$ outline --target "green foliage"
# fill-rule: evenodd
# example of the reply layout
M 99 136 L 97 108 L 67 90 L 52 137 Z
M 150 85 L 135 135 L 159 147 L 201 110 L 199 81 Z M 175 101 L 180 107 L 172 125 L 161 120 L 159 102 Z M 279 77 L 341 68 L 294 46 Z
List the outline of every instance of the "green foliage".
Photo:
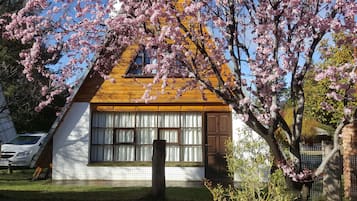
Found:
M 331 82 L 326 79 L 318 82 L 314 80 L 315 74 L 311 70 L 307 75 L 304 83 L 305 99 L 305 116 L 315 120 L 321 123 L 335 128 L 343 116 L 343 101 L 337 101 L 325 95 L 330 91 L 329 86 Z M 327 40 L 321 45 L 322 53 L 322 57 L 324 62 L 317 67 L 322 68 L 327 68 L 328 66 L 339 65 L 345 64 L 353 61 L 353 47 L 349 44 L 344 43 L 343 45 L 338 46 L 329 44 Z M 321 102 L 326 102 L 334 108 L 334 110 L 326 110 L 321 107 Z M 346 37 L 342 34 L 338 34 L 334 36 L 335 44 L 338 44 L 340 40 Z M 356 101 L 350 101 L 349 105 L 350 104 L 356 106 Z M 336 92 L 339 94 L 344 95 L 342 90 Z
M 310 71 L 304 84 L 305 96 L 305 109 L 304 113 L 307 118 L 314 119 L 322 124 L 331 126 L 332 127 L 336 127 L 339 122 L 343 116 L 343 110 L 344 106 L 342 101 L 337 101 L 325 95 L 331 91 L 328 87 L 330 83 L 327 79 L 318 82 L 314 80 L 314 74 Z M 322 102 L 325 102 L 330 105 L 335 109 L 333 110 L 328 110 L 324 109 L 321 105 Z M 355 102 L 351 104 L 356 104 Z M 341 93 L 341 91 L 337 93 Z
M 214 201 L 291 201 L 295 197 L 288 191 L 283 173 L 279 170 L 269 176 L 268 174 L 271 164 L 269 150 L 265 146 L 264 141 L 256 136 L 254 136 L 246 130 L 242 130 L 240 133 L 239 143 L 234 143 L 230 140 L 227 141 L 226 146 L 226 157 L 229 171 L 231 176 L 238 177 L 240 181 L 238 187 L 234 187 L 230 185 L 224 188 L 221 184 L 215 185 L 209 182 L 204 183 L 211 193 Z M 269 177 L 268 181 L 265 181 L 267 177 Z

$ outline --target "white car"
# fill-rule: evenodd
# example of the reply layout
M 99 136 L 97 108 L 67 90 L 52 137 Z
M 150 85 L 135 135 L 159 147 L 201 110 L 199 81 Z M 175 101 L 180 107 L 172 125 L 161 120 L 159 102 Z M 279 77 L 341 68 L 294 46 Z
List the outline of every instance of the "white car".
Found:
M 39 150 L 43 140 L 47 134 L 45 133 L 29 133 L 27 134 L 19 134 L 13 139 L 6 143 L 1 145 L 0 167 L 9 166 L 10 162 L 12 167 L 30 167 L 31 162 L 34 156 Z

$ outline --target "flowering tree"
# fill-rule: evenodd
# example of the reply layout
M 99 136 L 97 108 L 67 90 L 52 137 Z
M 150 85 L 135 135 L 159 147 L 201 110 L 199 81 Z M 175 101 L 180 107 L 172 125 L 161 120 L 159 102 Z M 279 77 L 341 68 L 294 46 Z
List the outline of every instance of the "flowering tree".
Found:
M 316 71 L 317 80 L 328 78 L 332 81 L 328 95 L 338 101 L 343 101 L 345 114 L 334 134 L 334 148 L 330 156 L 339 149 L 338 136 L 342 128 L 350 119 L 352 108 L 348 107 L 356 77 L 354 64 L 350 63 L 318 69 L 313 62 L 320 60 L 319 45 L 322 40 L 332 38 L 331 34 L 342 32 L 347 36 L 343 41 L 337 41 L 336 46 L 343 42 L 355 43 L 357 2 L 350 0 L 265 0 L 257 1 L 235 0 L 180 0 L 176 1 L 156 0 L 122 0 L 118 3 L 112 0 L 84 0 L 80 1 L 64 0 L 29 0 L 23 9 L 2 21 L 3 27 L 7 30 L 3 36 L 11 39 L 18 40 L 25 44 L 32 44 L 30 48 L 20 54 L 22 64 L 28 79 L 32 79 L 31 72 L 35 69 L 52 80 L 51 85 L 43 87 L 43 93 L 48 99 L 39 105 L 39 109 L 50 102 L 53 96 L 58 93 L 79 76 L 91 62 L 93 69 L 107 79 L 109 71 L 125 47 L 134 44 L 141 44 L 157 59 L 157 63 L 146 65 L 146 71 L 155 73 L 153 84 L 161 84 L 164 90 L 174 73 L 190 78 L 185 87 L 177 88 L 178 95 L 195 87 L 213 92 L 233 108 L 250 127 L 266 140 L 275 158 L 275 162 L 281 166 L 292 180 L 301 183 L 308 182 L 321 174 L 329 156 L 315 172 L 303 171 L 300 166 L 301 162 L 300 145 L 305 98 L 304 93 L 304 80 L 308 71 Z M 294 123 L 291 129 L 280 114 L 281 92 L 287 86 L 291 88 L 288 97 L 292 102 L 294 110 Z M 288 165 L 287 158 L 283 153 L 274 134 L 279 127 L 284 129 L 295 167 Z M 60 53 L 66 55 L 64 59 L 59 60 L 57 65 L 48 66 Z M 42 59 L 41 48 L 46 49 L 53 57 Z M 221 65 L 229 65 L 231 72 L 224 71 Z M 142 99 L 151 100 L 150 93 L 145 93 Z M 334 109 L 326 103 L 322 103 L 329 110 Z M 345 91 L 343 96 L 335 91 Z M 217 82 L 211 82 L 213 76 Z

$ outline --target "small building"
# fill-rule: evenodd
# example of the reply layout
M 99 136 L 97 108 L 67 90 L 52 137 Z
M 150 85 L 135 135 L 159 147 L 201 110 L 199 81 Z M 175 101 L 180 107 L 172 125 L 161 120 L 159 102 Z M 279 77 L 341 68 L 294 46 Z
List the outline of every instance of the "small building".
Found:
M 7 108 L 7 104 L 3 93 L 1 85 L 0 86 L 0 144 L 3 143 L 4 143 L 10 140 L 16 136 L 16 131 L 13 122 L 11 118 L 9 109 Z

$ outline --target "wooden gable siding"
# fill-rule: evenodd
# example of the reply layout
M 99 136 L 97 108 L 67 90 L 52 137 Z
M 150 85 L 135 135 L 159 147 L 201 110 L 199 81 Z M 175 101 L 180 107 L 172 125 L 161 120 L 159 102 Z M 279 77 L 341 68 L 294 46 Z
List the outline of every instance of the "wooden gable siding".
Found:
M 151 83 L 153 78 L 131 78 L 125 77 L 127 70 L 138 52 L 139 47 L 135 45 L 127 48 L 122 55 L 122 56 L 118 65 L 114 67 L 110 75 L 116 81 L 105 80 L 96 93 L 90 101 L 92 103 L 142 103 L 145 101 L 141 99 L 145 91 L 144 85 Z M 150 101 L 151 104 L 156 103 L 190 103 L 195 104 L 199 103 L 203 104 L 208 103 L 213 103 L 222 104 L 223 102 L 214 94 L 207 90 L 205 90 L 205 94 L 206 100 L 203 100 L 201 92 L 197 89 L 190 90 L 184 93 L 181 97 L 177 98 L 176 94 L 176 90 L 182 86 L 187 82 L 187 79 L 180 78 L 176 78 L 175 83 L 168 87 L 162 92 L 160 83 L 155 84 L 150 94 L 158 97 L 155 99 Z M 172 78 L 170 82 L 174 82 Z

